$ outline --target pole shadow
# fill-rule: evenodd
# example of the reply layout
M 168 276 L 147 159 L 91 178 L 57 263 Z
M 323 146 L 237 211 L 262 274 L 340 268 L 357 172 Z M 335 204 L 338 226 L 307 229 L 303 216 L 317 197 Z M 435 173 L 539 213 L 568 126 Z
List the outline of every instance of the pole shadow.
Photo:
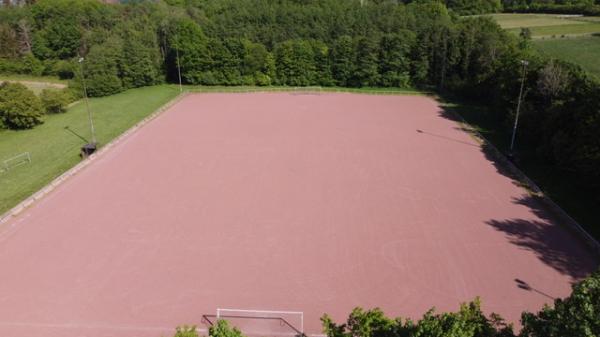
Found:
M 533 287 L 528 283 L 524 281 L 517 278 L 514 280 L 518 288 L 528 291 L 532 291 L 541 295 L 553 301 L 557 298 L 551 296 L 546 293 L 539 290 Z
M 478 144 L 471 143 L 456 139 L 442 135 L 437 134 L 429 132 L 419 129 L 417 129 L 416 132 L 422 134 L 431 136 L 450 141 L 470 146 L 476 147 L 480 147 L 480 145 Z

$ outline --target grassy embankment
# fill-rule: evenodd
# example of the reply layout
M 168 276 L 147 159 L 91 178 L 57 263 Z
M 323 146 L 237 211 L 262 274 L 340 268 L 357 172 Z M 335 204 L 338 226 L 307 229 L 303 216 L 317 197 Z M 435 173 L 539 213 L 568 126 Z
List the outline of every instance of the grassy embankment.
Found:
M 21 165 L 0 174 L 0 214 L 5 212 L 67 170 L 75 165 L 81 160 L 79 156 L 79 148 L 85 142 L 66 131 L 65 126 L 69 127 L 87 138 L 90 138 L 88 119 L 84 103 L 80 101 L 71 107 L 64 114 L 47 115 L 43 124 L 29 130 L 12 131 L 6 130 L 0 131 L 0 161 L 24 152 L 30 152 L 32 163 Z M 90 108 L 93 113 L 98 142 L 102 145 L 107 143 L 175 97 L 179 92 L 174 86 L 166 85 L 134 89 L 115 95 L 107 97 L 90 99 Z

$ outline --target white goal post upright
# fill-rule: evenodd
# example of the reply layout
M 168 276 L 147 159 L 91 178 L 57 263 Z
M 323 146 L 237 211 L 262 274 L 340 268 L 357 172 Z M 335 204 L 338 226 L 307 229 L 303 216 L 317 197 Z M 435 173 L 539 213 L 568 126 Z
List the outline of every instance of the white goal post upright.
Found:
M 299 330 L 304 333 L 304 323 L 303 312 L 295 311 L 285 311 L 263 310 L 234 309 L 217 308 L 216 314 L 216 318 L 219 319 L 222 317 L 225 318 L 233 316 L 242 316 L 250 318 L 257 317 L 255 318 L 265 317 L 276 318 L 284 320 L 290 324 L 295 324 L 299 323 Z M 294 319 L 298 321 L 289 322 L 291 318 L 296 318 Z
M 26 152 L 19 154 L 10 158 L 3 160 L 1 169 L 5 171 L 7 171 L 14 167 L 29 163 L 31 163 L 31 156 L 29 152 Z

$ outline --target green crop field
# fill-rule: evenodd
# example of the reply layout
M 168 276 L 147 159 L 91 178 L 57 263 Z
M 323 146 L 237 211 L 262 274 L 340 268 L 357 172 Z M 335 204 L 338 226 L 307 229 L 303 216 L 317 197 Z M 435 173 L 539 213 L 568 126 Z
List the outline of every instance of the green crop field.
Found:
M 550 37 L 573 36 L 588 35 L 600 32 L 600 18 L 592 17 L 563 16 L 555 14 L 496 14 L 491 15 L 500 25 L 511 33 L 518 34 L 522 28 L 530 28 L 533 37 L 536 38 Z
M 85 104 L 79 102 L 62 114 L 51 115 L 45 116 L 45 123 L 30 130 L 13 131 L 5 130 L 0 131 L 0 161 L 28 151 L 32 159 L 31 163 L 21 165 L 0 174 L 0 214 L 5 212 L 67 170 L 79 162 L 79 148 L 84 142 L 65 130 L 66 125 L 85 137 L 90 137 L 89 127 Z M 90 108 L 93 113 L 98 142 L 102 145 L 107 143 L 175 97 L 179 92 L 175 86 L 163 85 L 129 90 L 123 93 L 107 97 L 90 99 Z
M 544 54 L 548 56 L 572 62 L 579 65 L 584 69 L 595 76 L 600 79 L 600 37 L 592 37 L 569 38 L 561 39 L 554 39 L 536 40 L 533 42 L 535 47 L 539 49 Z

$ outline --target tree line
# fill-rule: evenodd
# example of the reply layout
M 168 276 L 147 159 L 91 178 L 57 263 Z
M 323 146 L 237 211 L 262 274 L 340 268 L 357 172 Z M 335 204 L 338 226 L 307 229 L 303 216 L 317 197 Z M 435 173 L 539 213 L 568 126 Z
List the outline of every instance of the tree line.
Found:
M 519 137 L 536 149 L 535 155 L 540 161 L 554 165 L 576 176 L 581 186 L 598 190 L 600 184 L 600 118 L 600 84 L 575 65 L 542 57 L 531 48 L 526 36 L 518 38 L 506 33 L 491 19 L 483 17 L 462 17 L 447 8 L 443 1 L 423 0 L 406 3 L 387 0 L 189 0 L 133 1 L 129 4 L 109 5 L 93 0 L 39 0 L 32 5 L 0 9 L 0 72 L 47 74 L 73 79 L 73 93 L 80 95 L 80 67 L 84 68 L 90 96 L 110 95 L 131 88 L 178 80 L 178 65 L 184 83 L 207 85 L 265 85 L 424 88 L 481 102 L 496 112 L 499 124 L 508 126 L 514 119 L 522 71 L 521 60 L 529 60 Z
M 571 295 L 564 299 L 555 299 L 553 307 L 546 306 L 537 313 L 523 312 L 521 319 L 522 329 L 517 333 L 512 324 L 508 324 L 497 314 L 486 315 L 482 310 L 479 298 L 461 305 L 457 312 L 438 313 L 433 308 L 417 320 L 399 317 L 395 318 L 387 317 L 382 310 L 376 308 L 369 310 L 355 308 L 344 323 L 337 323 L 327 315 L 322 316 L 323 332 L 329 337 L 524 337 L 589 337 L 600 336 L 600 272 L 596 272 L 573 287 Z M 224 320 L 219 320 L 209 330 L 208 335 L 212 337 L 244 337 L 243 333 Z M 199 337 L 194 326 L 177 327 L 174 337 Z
M 596 0 L 503 0 L 503 10 L 507 12 L 536 13 L 574 14 L 596 16 L 600 16 L 600 1 Z

